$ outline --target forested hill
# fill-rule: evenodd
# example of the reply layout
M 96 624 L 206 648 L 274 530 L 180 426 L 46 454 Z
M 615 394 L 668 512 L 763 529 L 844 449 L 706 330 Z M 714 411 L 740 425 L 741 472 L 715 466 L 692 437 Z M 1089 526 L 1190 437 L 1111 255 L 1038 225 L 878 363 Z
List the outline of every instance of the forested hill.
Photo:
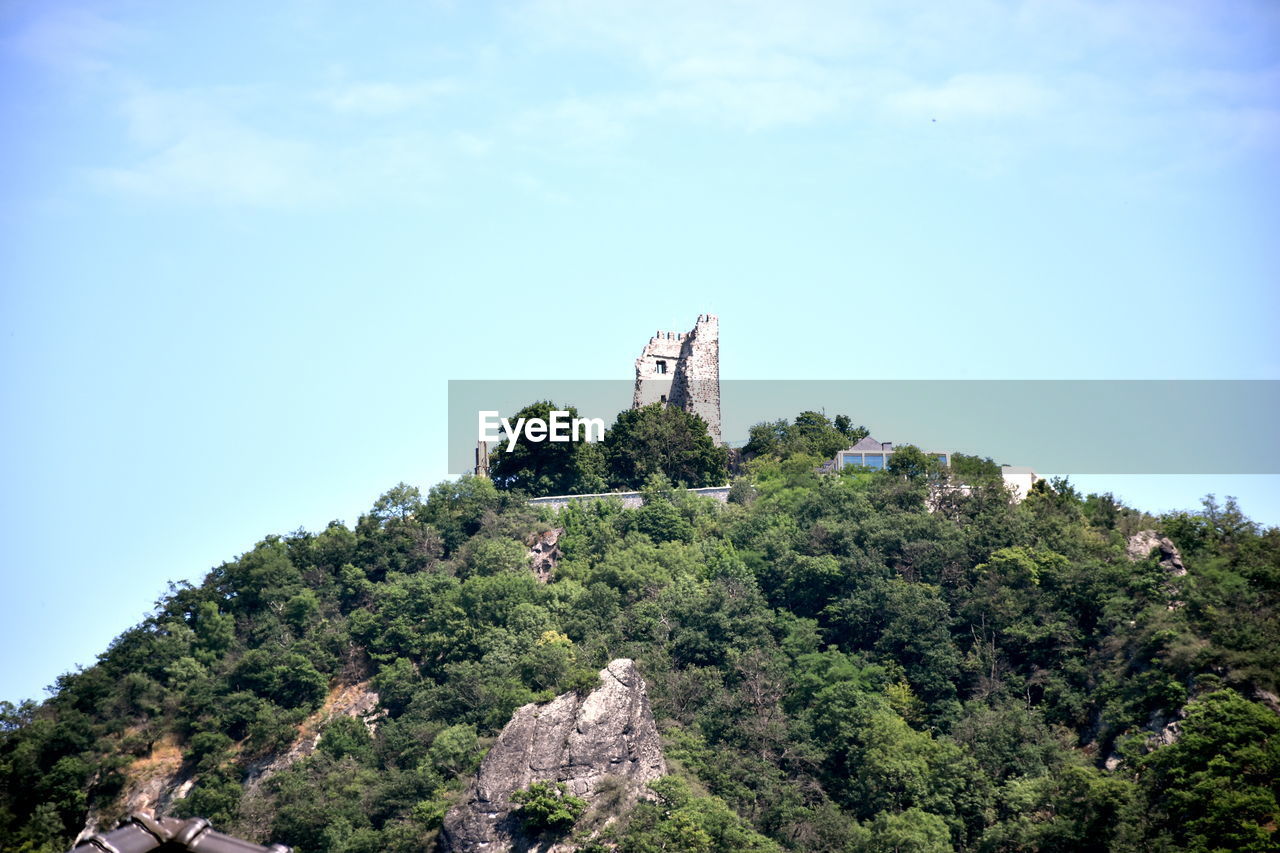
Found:
M 207 816 L 221 832 L 290 844 L 307 853 L 429 850 L 444 816 L 517 706 L 593 685 L 598 670 L 613 658 L 632 658 L 646 681 L 671 775 L 652 784 L 654 796 L 589 840 L 573 816 L 544 824 L 584 851 L 1276 850 L 1280 731 L 1275 682 L 1280 669 L 1280 530 L 1259 530 L 1230 502 L 1207 500 L 1202 511 L 1154 518 L 1056 481 L 1014 505 L 996 480 L 974 475 L 968 492 L 947 488 L 945 472 L 921 468 L 819 475 L 816 457 L 775 448 L 752 461 L 725 506 L 651 481 L 645 506 L 632 510 L 607 501 L 552 510 L 529 508 L 522 495 L 467 476 L 420 494 L 404 485 L 391 489 L 355 526 L 269 537 L 195 586 L 175 588 L 141 624 L 119 637 L 91 668 L 61 677 L 47 702 L 0 708 L 0 837 L 5 851 L 65 851 L 89 818 L 106 828 L 150 779 L 152 802 L 172 803 L 172 814 Z M 1150 528 L 1175 543 L 1187 574 L 1172 573 L 1160 550 L 1130 558 L 1129 537 Z M 560 527 L 558 559 L 545 583 L 529 567 L 529 542 Z M 358 716 L 333 712 L 348 697 L 377 693 L 378 707 Z

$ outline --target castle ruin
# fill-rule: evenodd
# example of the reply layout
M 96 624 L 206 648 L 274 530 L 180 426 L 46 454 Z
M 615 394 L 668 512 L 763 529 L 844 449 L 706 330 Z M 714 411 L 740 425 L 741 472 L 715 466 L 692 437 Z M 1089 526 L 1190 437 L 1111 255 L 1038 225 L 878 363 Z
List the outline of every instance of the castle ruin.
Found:
M 692 330 L 686 333 L 659 331 L 650 340 L 636 362 L 636 378 L 632 409 L 660 401 L 699 415 L 707 424 L 709 433 L 716 444 L 721 444 L 719 369 L 718 316 L 711 314 L 701 314 Z

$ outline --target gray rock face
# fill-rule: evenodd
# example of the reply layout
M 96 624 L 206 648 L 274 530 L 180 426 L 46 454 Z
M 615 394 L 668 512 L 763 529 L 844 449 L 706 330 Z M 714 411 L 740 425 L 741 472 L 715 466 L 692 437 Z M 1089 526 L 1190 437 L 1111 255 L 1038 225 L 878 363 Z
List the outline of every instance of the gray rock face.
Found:
M 1276 714 L 1280 714 L 1280 696 L 1260 688 L 1255 687 L 1253 696 L 1254 700 L 1263 704 Z
M 1159 548 L 1160 552 L 1159 564 L 1174 577 L 1180 577 L 1187 573 L 1178 550 L 1172 541 L 1166 537 L 1159 537 L 1154 530 L 1145 530 L 1131 536 L 1127 543 L 1127 552 L 1130 559 L 1136 561 L 1146 559 L 1154 549 Z
M 606 795 L 610 817 L 626 811 L 644 791 L 645 784 L 667 773 L 644 682 L 631 659 L 615 659 L 600 674 L 601 684 L 584 698 L 575 693 L 564 694 L 545 704 L 528 704 L 517 710 L 484 760 L 477 775 L 461 801 L 445 817 L 441 835 L 441 850 L 462 853 L 473 851 L 552 851 L 566 849 L 552 840 L 523 837 L 510 794 L 540 779 L 566 783 L 569 792 L 603 808 Z
M 1187 575 L 1187 570 L 1173 541 L 1166 537 L 1159 537 L 1154 530 L 1143 530 L 1130 537 L 1127 543 L 1127 552 L 1129 559 L 1136 562 L 1147 558 L 1155 549 L 1159 551 L 1159 566 L 1165 570 L 1168 578 L 1163 588 L 1169 598 L 1166 609 L 1173 611 L 1182 607 L 1186 603 L 1179 599 L 1180 589 L 1176 579 Z
M 556 566 L 563 555 L 557 543 L 559 538 L 564 533 L 564 527 L 549 530 L 539 534 L 535 534 L 527 543 L 530 547 L 529 553 L 531 568 L 536 578 L 541 582 L 545 583 L 549 581 Z

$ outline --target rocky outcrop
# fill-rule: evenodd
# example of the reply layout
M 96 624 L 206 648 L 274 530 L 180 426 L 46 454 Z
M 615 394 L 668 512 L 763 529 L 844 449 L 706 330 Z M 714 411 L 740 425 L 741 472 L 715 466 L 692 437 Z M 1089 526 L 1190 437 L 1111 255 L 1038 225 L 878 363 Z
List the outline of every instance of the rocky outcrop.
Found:
M 379 695 L 370 688 L 368 681 L 341 687 L 330 695 L 322 707 L 303 724 L 301 732 L 288 749 L 280 753 L 249 765 L 246 777 L 246 792 L 251 795 L 270 776 L 314 752 L 323 736 L 322 727 L 342 716 L 360 718 L 372 736 L 376 729 L 377 723 L 386 712 L 378 710 Z
M 1161 537 L 1153 530 L 1145 530 L 1134 534 L 1127 540 L 1127 553 L 1130 560 L 1137 562 L 1145 559 L 1158 549 L 1158 563 L 1167 573 L 1168 581 L 1165 586 L 1165 590 L 1169 597 L 1167 608 L 1172 611 L 1186 604 L 1178 598 L 1180 591 L 1175 579 L 1187 575 L 1187 570 L 1175 545 L 1168 537 Z
M 1168 746 L 1176 742 L 1181 734 L 1182 724 L 1187 716 L 1187 709 L 1185 705 L 1173 713 L 1171 717 L 1160 711 L 1153 712 L 1150 716 L 1148 723 L 1141 733 L 1145 734 L 1144 752 L 1149 752 L 1161 747 Z M 1115 771 L 1126 762 L 1122 755 L 1114 749 L 1104 762 L 1104 767 L 1109 771 Z
M 150 753 L 124 768 L 125 783 L 120 793 L 108 802 L 93 803 L 87 812 L 85 825 L 75 843 L 93 834 L 111 828 L 127 815 L 140 812 L 151 815 L 167 815 L 178 800 L 185 798 L 197 781 L 191 763 L 184 761 L 181 746 L 171 737 L 166 737 L 154 745 Z M 305 721 L 298 736 L 287 750 L 249 765 L 246 777 L 246 795 L 254 796 L 262 783 L 271 775 L 312 753 L 320 742 L 323 727 L 340 716 L 358 717 L 372 733 L 384 712 L 378 710 L 379 695 L 370 689 L 369 681 L 339 687 L 331 692 L 322 707 Z
M 1143 530 L 1130 537 L 1127 543 L 1127 554 L 1132 561 L 1145 560 L 1155 548 L 1159 549 L 1159 564 L 1174 577 L 1181 577 L 1187 573 L 1179 552 L 1174 543 L 1167 537 L 1161 537 L 1153 530 Z
M 139 812 L 154 814 L 167 812 L 174 802 L 186 796 L 193 784 L 190 769 L 184 762 L 181 750 L 172 736 L 166 736 L 154 745 L 148 754 L 132 762 L 122 771 L 126 781 L 123 789 L 117 797 L 107 802 L 93 802 L 87 812 L 85 825 L 75 840 L 76 844 L 91 835 L 111 829 L 128 814 Z
M 563 555 L 558 545 L 559 538 L 563 533 L 565 528 L 555 528 L 535 535 L 526 543 L 529 547 L 530 564 L 536 578 L 541 582 L 545 583 L 551 580 L 554 569 Z
M 565 782 L 569 791 L 600 811 L 606 799 L 609 814 L 600 816 L 602 825 L 628 809 L 645 792 L 645 784 L 667 773 L 643 678 L 630 659 L 616 659 L 600 672 L 601 684 L 584 697 L 570 692 L 544 704 L 528 704 L 517 710 L 485 758 L 476 777 L 461 800 L 445 817 L 441 837 L 441 850 L 461 853 L 476 851 L 538 851 L 542 853 L 574 849 L 553 839 L 524 837 L 511 800 L 512 793 L 540 780 Z
M 1255 687 L 1253 693 L 1253 699 L 1270 709 L 1273 713 L 1280 714 L 1280 697 L 1274 693 Z

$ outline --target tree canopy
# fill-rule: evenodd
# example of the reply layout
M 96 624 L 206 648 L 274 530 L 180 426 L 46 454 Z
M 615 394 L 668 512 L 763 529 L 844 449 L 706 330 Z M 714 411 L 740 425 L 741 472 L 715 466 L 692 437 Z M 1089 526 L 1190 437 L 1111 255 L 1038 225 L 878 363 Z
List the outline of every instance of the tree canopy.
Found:
M 490 477 L 499 489 L 517 488 L 531 496 L 571 494 L 586 494 L 605 491 L 606 485 L 603 454 L 597 445 L 586 440 L 565 442 L 549 441 L 517 441 L 509 452 L 503 444 L 490 453 Z M 524 407 L 511 418 L 511 422 L 536 418 L 548 423 L 552 411 L 566 411 L 570 419 L 579 418 L 578 410 L 572 406 L 564 406 L 548 401 L 539 401 Z
M 509 453 L 504 445 L 490 452 L 490 476 L 497 489 L 519 491 L 530 496 L 590 494 L 613 490 L 639 490 L 654 474 L 689 488 L 725 484 L 728 479 L 728 449 L 715 444 L 700 416 L 661 402 L 642 408 L 620 412 L 612 426 L 606 429 L 603 442 L 577 441 L 518 441 Z M 567 411 L 569 419 L 579 417 L 576 408 L 543 401 L 524 406 L 511 420 L 537 418 L 547 421 L 552 410 Z
M 701 476 L 647 468 L 638 509 L 607 499 L 551 510 L 469 475 L 430 488 L 395 485 L 355 524 L 270 536 L 211 571 L 198 586 L 176 585 L 139 624 L 121 634 L 92 666 L 61 676 L 45 702 L 0 703 L 0 834 L 8 851 L 66 851 L 91 812 L 106 827 L 126 809 L 121 793 L 176 768 L 192 783 L 173 811 L 210 818 L 221 831 L 319 853 L 429 850 L 443 818 L 516 708 L 595 684 L 597 671 L 616 655 L 633 658 L 646 680 L 671 772 L 630 810 L 607 793 L 585 810 L 554 786 L 526 792 L 524 819 L 583 851 L 1017 851 L 1274 850 L 1280 814 L 1280 529 L 1262 529 L 1230 499 L 1156 517 L 1056 479 L 1015 504 L 999 484 L 976 479 L 939 502 L 928 497 L 952 475 L 911 454 L 887 470 L 816 473 L 811 443 L 787 440 L 751 460 L 727 505 L 675 488 L 723 473 L 709 463 Z M 620 416 L 625 447 L 684 446 L 672 464 L 703 456 L 705 429 L 661 406 Z M 1147 529 L 1169 537 L 1181 551 L 1186 575 L 1127 552 L 1129 536 Z M 526 542 L 556 528 L 560 554 L 549 579 L 534 577 Z M 330 713 L 343 694 L 376 690 L 379 708 L 364 719 Z M 806 414 L 804 429 L 827 430 Z
M 742 450 L 745 458 L 770 457 L 777 458 L 804 455 L 830 459 L 840 450 L 848 447 L 870 434 L 864 426 L 854 426 L 848 415 L 838 415 L 832 420 L 821 412 L 806 411 L 800 413 L 793 421 L 781 420 L 759 423 L 749 428 L 749 440 Z
M 603 449 L 608 468 L 610 484 L 618 489 L 639 489 L 652 475 L 659 474 L 671 482 L 690 488 L 722 485 L 728 481 L 728 452 L 724 447 L 716 445 L 708 433 L 706 423 L 697 415 L 674 406 L 656 403 L 643 407 L 620 412 L 613 425 L 606 433 Z

